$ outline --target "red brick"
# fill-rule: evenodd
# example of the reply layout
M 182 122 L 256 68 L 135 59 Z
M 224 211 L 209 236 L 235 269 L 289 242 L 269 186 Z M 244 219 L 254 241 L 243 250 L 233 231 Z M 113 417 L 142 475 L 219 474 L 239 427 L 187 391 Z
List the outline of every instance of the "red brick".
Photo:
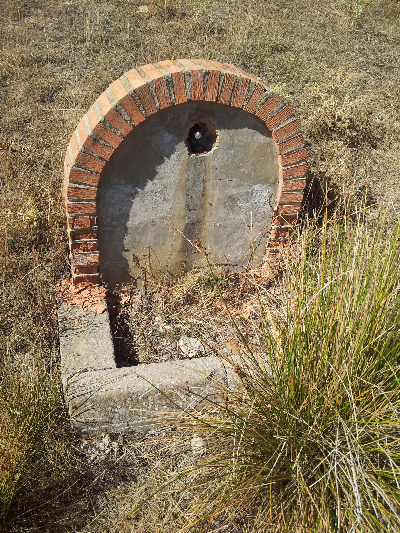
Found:
M 97 189 L 91 188 L 81 187 L 77 187 L 69 186 L 67 192 L 67 197 L 70 199 L 80 199 L 95 200 L 97 195 Z
M 282 100 L 279 95 L 275 94 L 273 94 L 263 105 L 258 111 L 256 114 L 261 120 L 265 121 L 267 118 L 282 101 Z
M 206 88 L 205 101 L 211 101 L 215 102 L 217 100 L 218 94 L 219 82 L 220 76 L 220 72 L 217 70 L 213 70 L 211 71 L 210 71 L 208 76 Z
M 281 225 L 282 226 L 291 225 L 295 225 L 299 216 L 296 214 L 287 214 L 285 215 L 277 216 L 272 219 L 272 225 L 277 226 Z
M 284 126 L 272 132 L 272 136 L 275 141 L 278 142 L 284 138 L 295 132 L 299 131 L 301 127 L 299 121 L 296 119 Z
M 289 106 L 285 106 L 285 107 L 281 109 L 281 110 L 268 120 L 266 122 L 267 127 L 271 130 L 275 129 L 275 128 L 279 127 L 280 124 L 289 118 L 294 114 Z
M 74 164 L 77 164 L 95 172 L 100 173 L 103 169 L 106 163 L 106 161 L 98 159 L 88 154 L 79 151 L 75 154 L 72 146 L 71 146 L 74 158 Z M 75 133 L 73 137 L 76 141 Z
M 92 131 L 93 133 L 112 146 L 114 149 L 117 148 L 124 138 L 112 131 L 101 123 L 93 106 L 88 110 L 86 115 Z
M 275 258 L 281 254 L 283 248 L 289 247 L 288 246 L 291 241 L 287 238 L 280 238 L 280 239 L 273 240 L 275 239 L 270 239 L 267 245 L 266 254 L 267 257 Z
M 72 229 L 69 233 L 70 240 L 76 240 L 89 239 L 93 240 L 98 238 L 98 233 L 97 229 L 95 229 L 88 227 L 89 228 Z
M 215 66 L 214 61 L 202 59 L 200 58 L 195 58 L 191 60 L 191 62 L 201 66 L 204 70 L 211 71 L 220 71 L 220 68 Z
M 70 216 L 69 218 L 68 216 L 68 227 L 72 229 L 77 228 L 88 228 L 95 227 L 97 224 L 97 217 L 95 216 L 78 216 L 74 217 Z
M 232 99 L 231 106 L 241 108 L 245 99 L 250 82 L 250 79 L 241 77 L 239 80 L 236 90 Z
M 223 76 L 220 93 L 218 98 L 218 102 L 222 104 L 229 105 L 232 96 L 232 92 L 236 78 L 236 74 L 227 66 L 217 61 L 209 61 L 208 63 L 213 67 L 219 71 Z
M 98 266 L 96 265 L 86 265 L 84 266 L 77 266 L 73 267 L 72 271 L 75 276 L 77 276 L 87 274 L 97 274 L 98 272 Z
M 109 146 L 102 144 L 91 137 L 87 131 L 85 123 L 82 118 L 77 127 L 77 130 L 81 144 L 84 148 L 108 161 L 115 150 Z
M 301 164 L 290 166 L 291 167 L 280 168 L 280 175 L 284 180 L 286 179 L 293 178 L 299 176 L 305 175 L 307 172 L 307 164 L 305 163 L 301 163 Z
M 145 118 L 143 114 L 137 106 L 132 98 L 126 90 L 119 78 L 110 85 L 110 89 L 121 106 L 130 118 L 132 122 L 136 126 L 141 122 L 145 120 Z
M 219 97 L 218 102 L 222 104 L 229 105 L 231 99 L 233 87 L 235 82 L 236 76 L 234 73 L 225 72 Z
M 303 198 L 303 192 L 289 192 L 281 191 L 281 194 L 279 199 L 279 203 L 283 204 L 288 203 L 301 203 Z
M 84 184 L 90 185 L 97 186 L 101 174 L 85 171 L 85 170 L 73 168 L 69 174 L 69 180 Z
M 66 170 L 67 176 L 69 176 L 71 170 L 72 164 L 70 160 L 69 151 L 67 147 L 65 158 L 64 162 Z
M 257 82 L 256 78 L 250 75 L 234 65 L 227 63 L 223 63 L 222 65 L 225 69 L 227 68 L 238 76 L 241 77 L 248 79 L 252 79 Z
M 96 275 L 87 275 L 73 276 L 73 282 L 75 286 L 77 286 L 83 283 L 87 284 L 88 283 L 95 285 L 99 285 L 100 281 L 100 277 L 97 273 Z
M 217 67 L 210 61 L 199 59 L 194 60 L 207 71 L 208 71 L 208 75 L 206 89 L 204 99 L 206 101 L 217 101 L 219 83 L 220 73 L 220 69 Z
M 295 163 L 306 159 L 306 150 L 304 147 L 303 149 L 283 155 L 278 155 L 278 161 L 281 166 L 283 166 Z
M 75 162 L 75 160 L 77 155 L 79 154 L 80 150 L 78 142 L 76 135 L 75 131 L 70 138 L 70 144 L 69 142 L 72 151 L 72 155 Z
M 264 86 L 262 84 L 258 83 L 255 87 L 255 88 L 248 101 L 244 109 L 246 112 L 254 114 L 263 96 L 264 96 L 265 90 Z
M 173 85 L 175 100 L 176 105 L 186 102 L 187 100 L 186 88 L 182 69 L 180 68 L 171 61 L 159 61 L 159 65 L 171 75 Z
M 65 160 L 64 161 L 64 173 L 63 188 L 64 192 L 65 192 L 68 186 L 69 176 L 69 174 Z
M 278 257 L 279 257 L 280 253 L 279 245 L 276 241 L 270 240 L 267 245 L 267 248 L 265 252 L 265 256 L 274 260 Z
M 71 257 L 71 264 L 74 266 L 82 266 L 86 265 L 99 264 L 99 255 L 97 254 L 72 254 Z
M 289 180 L 285 180 L 283 181 L 282 192 L 289 191 L 298 190 L 302 190 L 305 188 L 306 184 L 306 178 L 300 178 L 302 179 Z
M 104 92 L 98 97 L 97 101 L 104 119 L 106 120 L 124 136 L 128 135 L 133 129 L 131 125 L 123 119 L 123 118 L 113 107 L 106 93 Z
M 276 214 L 279 215 L 284 216 L 288 215 L 297 214 L 300 212 L 301 208 L 301 202 L 297 203 L 295 203 L 292 205 L 285 205 L 284 202 L 280 202 L 276 209 Z
M 67 206 L 67 210 L 68 214 L 96 214 L 96 203 L 86 202 L 69 202 Z
M 297 135 L 284 141 L 283 141 L 276 145 L 278 153 L 282 154 L 288 151 L 304 145 L 304 140 L 303 135 L 299 134 Z
M 152 64 L 148 64 L 141 67 L 141 69 L 149 78 L 152 82 L 156 93 L 160 109 L 162 109 L 172 106 L 167 86 L 162 73 Z
M 77 241 L 73 241 L 70 243 L 70 247 L 71 253 L 78 253 L 93 252 L 98 250 L 98 245 L 97 241 L 80 241 L 82 242 Z
M 90 155 L 85 153 L 80 150 L 79 145 L 76 134 L 76 132 L 74 132 L 70 140 L 70 145 L 74 162 L 75 163 L 86 167 L 96 171 L 100 173 L 105 164 L 104 160 L 97 159 Z
M 278 238 L 287 238 L 290 233 L 290 228 L 288 227 L 283 227 L 277 226 L 279 227 L 273 227 L 270 232 L 270 238 L 274 240 Z
M 125 76 L 131 84 L 141 103 L 147 116 L 149 116 L 157 112 L 157 108 L 147 85 L 145 81 L 135 69 L 133 69 L 125 73 Z
M 195 64 L 191 61 L 187 59 L 180 59 L 177 61 L 190 71 L 191 80 L 190 84 L 191 88 L 191 101 L 202 101 L 204 97 L 203 96 L 203 70 L 199 66 Z

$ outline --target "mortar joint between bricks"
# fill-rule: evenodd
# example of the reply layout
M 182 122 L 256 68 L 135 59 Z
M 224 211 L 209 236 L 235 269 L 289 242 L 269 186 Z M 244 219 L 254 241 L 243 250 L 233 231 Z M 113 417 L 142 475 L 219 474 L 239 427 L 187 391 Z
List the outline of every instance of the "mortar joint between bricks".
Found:
M 281 152 L 279 155 L 283 156 L 288 155 L 292 153 L 294 153 L 303 149 L 307 147 L 306 146 L 305 143 L 299 145 L 284 152 Z M 294 134 L 294 136 L 298 135 L 298 133 L 296 134 Z M 288 140 L 288 138 L 285 139 Z M 279 146 L 279 141 L 278 144 Z
M 191 101 L 191 73 L 189 68 L 177 61 L 175 62 L 178 67 L 182 69 L 183 73 L 186 91 L 187 99 L 189 101 Z
M 100 122 L 114 133 L 118 135 L 123 138 L 124 138 L 123 134 L 115 127 L 109 122 L 104 117 L 99 105 L 97 101 L 93 103 L 93 107 L 95 110 L 98 118 Z
M 106 94 L 114 110 L 134 129 L 135 125 L 129 116 L 118 101 L 110 87 L 108 87 L 105 91 Z
M 108 147 L 113 149 L 113 147 L 103 139 L 97 135 L 93 132 L 88 119 L 87 114 L 85 114 L 82 118 L 84 122 L 87 131 L 90 137 L 100 143 Z
M 272 130 L 276 131 L 293 122 L 296 120 L 298 120 L 296 116 L 293 113 L 291 116 L 276 127 Z M 297 131 L 292 134 L 291 134 L 280 141 L 281 143 L 284 139 L 285 140 L 291 136 L 297 135 L 301 130 L 297 130 Z
M 146 119 L 148 115 L 146 113 L 142 103 L 139 97 L 131 84 L 124 74 L 119 78 L 122 84 L 126 90 L 133 100 L 136 105 L 139 109 L 143 115 Z
M 235 75 L 235 78 L 229 102 L 230 107 L 232 105 L 232 101 L 235 95 L 238 85 L 240 81 L 240 77 L 237 75 Z
M 92 152 L 86 148 L 82 146 L 80 149 L 80 152 L 91 156 L 98 160 L 107 162 L 107 160 L 96 154 Z
M 268 87 L 263 84 L 259 84 L 264 87 L 265 91 L 265 92 L 260 101 L 256 109 L 254 114 L 258 114 L 257 113 L 261 108 L 275 93 Z M 265 120 L 267 120 L 274 114 L 276 114 L 275 111 L 278 112 L 285 105 L 282 101 L 271 113 Z M 277 108 L 281 105 L 280 109 Z
M 247 89 L 246 95 L 243 102 L 242 106 L 243 110 L 245 108 L 253 93 L 256 85 L 256 83 L 254 80 L 250 80 L 250 82 Z
M 176 105 L 175 95 L 173 87 L 173 82 L 171 73 L 170 73 L 163 67 L 158 63 L 154 63 L 154 66 L 160 71 L 163 76 L 166 86 L 167 87 L 172 106 Z
M 306 163 L 306 158 L 303 158 L 303 159 L 295 161 L 285 165 L 279 165 L 284 169 L 289 168 L 297 165 Z
M 149 90 L 152 98 L 154 98 L 153 99 L 158 112 L 160 110 L 160 106 L 153 82 L 152 81 L 146 73 L 140 68 L 137 69 L 137 70 L 145 82 L 148 87 Z

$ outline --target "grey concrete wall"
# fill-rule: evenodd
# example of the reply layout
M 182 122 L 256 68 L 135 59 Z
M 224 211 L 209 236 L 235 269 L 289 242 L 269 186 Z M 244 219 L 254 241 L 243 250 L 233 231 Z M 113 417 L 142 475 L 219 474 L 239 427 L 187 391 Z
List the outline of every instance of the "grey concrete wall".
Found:
M 210 253 L 211 260 L 220 263 L 247 264 L 252 252 L 252 237 L 258 243 L 260 255 L 264 251 L 278 190 L 278 159 L 270 132 L 258 118 L 239 109 L 220 104 L 203 102 L 190 102 L 158 112 L 136 127 L 116 150 L 105 167 L 100 178 L 97 204 L 99 235 L 100 271 L 104 282 L 112 286 L 127 282 L 141 273 L 137 263 L 144 265 L 150 261 L 153 267 L 175 273 L 204 262 L 204 256 L 198 254 L 186 239 L 200 241 Z M 184 139 L 188 129 L 194 122 L 213 120 L 219 132 L 215 149 L 203 155 L 190 155 Z

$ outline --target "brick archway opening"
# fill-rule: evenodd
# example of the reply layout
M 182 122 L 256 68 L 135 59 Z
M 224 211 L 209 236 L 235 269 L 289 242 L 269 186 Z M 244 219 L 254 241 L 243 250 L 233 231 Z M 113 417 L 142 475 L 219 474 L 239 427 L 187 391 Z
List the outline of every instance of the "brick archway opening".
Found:
M 150 116 L 166 108 L 189 102 L 212 102 L 241 109 L 257 117 L 272 134 L 279 166 L 278 189 L 267 247 L 272 251 L 287 241 L 291 230 L 296 222 L 301 207 L 307 174 L 306 152 L 299 122 L 288 105 L 265 85 L 255 78 L 232 65 L 199 59 L 181 59 L 150 64 L 128 71 L 110 85 L 99 97 L 80 121 L 72 136 L 66 152 L 64 167 L 64 194 L 67 214 L 72 276 L 75 285 L 84 282 L 100 284 L 99 266 L 97 204 L 97 188 L 104 168 L 115 151 L 133 129 Z M 187 131 L 186 144 L 190 153 L 196 155 L 212 150 L 218 135 L 209 125 L 195 121 Z

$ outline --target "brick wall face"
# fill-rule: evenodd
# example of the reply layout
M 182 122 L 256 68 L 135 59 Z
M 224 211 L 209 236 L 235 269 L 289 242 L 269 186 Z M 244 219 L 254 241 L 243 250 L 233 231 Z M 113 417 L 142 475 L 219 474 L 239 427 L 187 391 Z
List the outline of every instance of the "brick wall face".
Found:
M 97 185 L 102 171 L 114 151 L 134 127 L 158 110 L 192 100 L 201 101 L 211 101 L 240 108 L 258 117 L 273 134 L 280 169 L 278 198 L 272 225 L 268 247 L 271 253 L 278 247 L 286 243 L 300 211 L 307 170 L 304 142 L 299 123 L 288 106 L 275 94 L 257 79 L 234 66 L 213 61 L 181 59 L 150 64 L 128 71 L 103 92 L 77 125 L 67 148 L 64 165 L 64 189 L 71 256 L 71 267 L 74 283 L 89 282 L 96 284 L 100 283 L 98 267 L 99 263 L 96 210 Z

